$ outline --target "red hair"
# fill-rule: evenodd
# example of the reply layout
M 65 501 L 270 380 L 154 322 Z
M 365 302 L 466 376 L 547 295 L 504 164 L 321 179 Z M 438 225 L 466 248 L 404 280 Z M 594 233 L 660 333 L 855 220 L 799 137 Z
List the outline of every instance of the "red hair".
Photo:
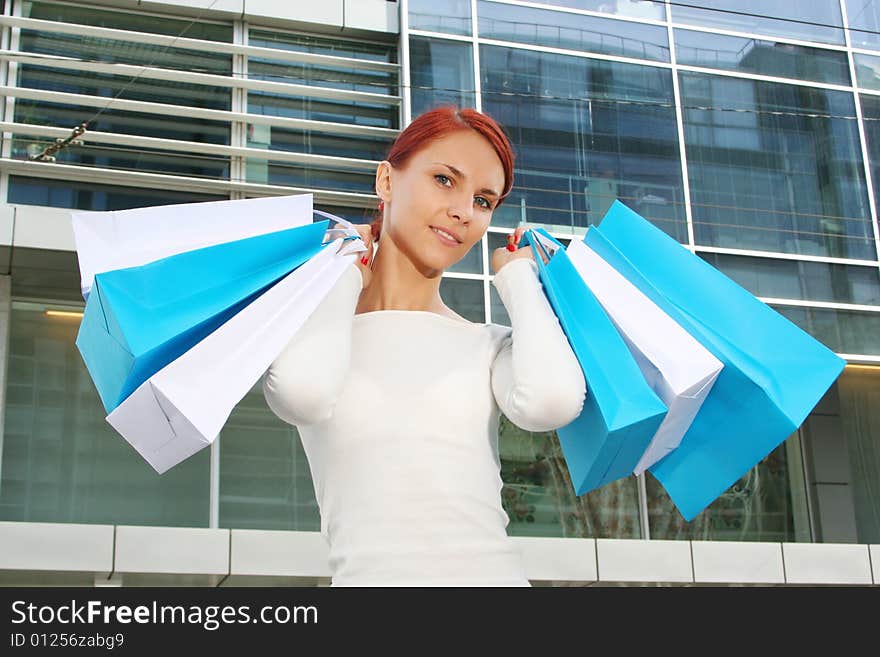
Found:
M 425 112 L 412 121 L 397 137 L 390 147 L 386 160 L 395 168 L 403 168 L 413 155 L 433 141 L 460 130 L 473 130 L 485 138 L 493 148 L 501 161 L 504 173 L 504 186 L 496 208 L 511 191 L 513 184 L 514 154 L 509 139 L 500 125 L 488 115 L 469 108 L 458 108 L 454 106 L 441 106 Z M 371 224 L 374 241 L 379 238 L 383 216 L 383 204 L 380 200 L 378 216 Z

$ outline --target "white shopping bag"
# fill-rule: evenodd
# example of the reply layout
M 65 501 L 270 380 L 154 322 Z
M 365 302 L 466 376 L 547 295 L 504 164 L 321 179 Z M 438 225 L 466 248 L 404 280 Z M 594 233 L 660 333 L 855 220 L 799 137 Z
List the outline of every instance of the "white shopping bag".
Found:
M 102 212 L 74 211 L 71 215 L 76 249 L 81 275 L 81 288 L 84 299 L 88 297 L 96 273 L 142 265 L 173 255 L 210 246 L 309 224 L 313 222 L 313 194 L 180 204 Z
M 330 242 L 316 255 L 277 283 L 195 346 L 152 376 L 107 416 L 107 420 L 141 455 L 160 475 L 214 441 L 236 405 L 262 376 L 328 293 L 365 245 L 360 239 L 351 239 L 356 233 L 348 222 L 340 221 L 350 239 L 340 237 Z
M 634 474 L 640 474 L 679 445 L 723 367 L 722 363 L 688 332 L 582 241 L 573 240 L 565 251 L 575 267 L 618 330 L 633 355 L 649 385 L 668 408 L 668 413 L 634 470 Z

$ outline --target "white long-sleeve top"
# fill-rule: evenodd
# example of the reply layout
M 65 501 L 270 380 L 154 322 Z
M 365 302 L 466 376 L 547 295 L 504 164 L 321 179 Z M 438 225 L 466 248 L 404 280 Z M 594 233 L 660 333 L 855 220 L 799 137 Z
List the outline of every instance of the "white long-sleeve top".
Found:
M 493 280 L 513 326 L 473 323 L 425 311 L 385 310 L 354 314 L 363 283 L 360 272 L 353 263 L 262 378 L 267 404 L 278 417 L 297 426 L 307 456 L 321 516 L 321 531 L 330 546 L 329 558 L 333 586 L 436 585 L 487 586 L 528 585 L 519 552 L 505 532 L 509 519 L 502 507 L 498 435 L 499 411 L 524 430 L 545 431 L 565 426 L 579 415 L 585 398 L 585 382 L 580 366 L 541 288 L 534 261 L 520 258 L 504 265 Z

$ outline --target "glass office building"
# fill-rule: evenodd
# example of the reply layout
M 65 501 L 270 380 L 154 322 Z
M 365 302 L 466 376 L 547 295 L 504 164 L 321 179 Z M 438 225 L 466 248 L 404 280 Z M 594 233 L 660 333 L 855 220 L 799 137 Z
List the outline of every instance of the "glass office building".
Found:
M 516 183 L 482 242 L 443 277 L 441 292 L 453 309 L 474 322 L 510 323 L 491 283 L 490 253 L 521 220 L 545 227 L 562 241 L 581 238 L 617 198 L 846 359 L 846 370 L 800 428 L 693 521 L 685 522 L 650 472 L 575 496 L 555 433 L 526 433 L 502 417 L 500 442 L 508 532 L 524 539 L 647 539 L 649 543 L 848 544 L 880 559 L 880 301 L 880 236 L 877 213 L 880 178 L 880 0 L 781 2 L 594 0 L 334 0 L 319 7 L 271 0 L 175 1 L 94 0 L 87 2 L 5 0 L 0 53 L 3 131 L 0 164 L 0 345 L 5 345 L 0 391 L 0 522 L 275 531 L 316 533 L 320 523 L 307 462 L 295 429 L 272 415 L 257 387 L 239 404 L 217 442 L 159 477 L 110 426 L 75 344 L 82 303 L 68 210 L 97 210 L 311 192 L 318 207 L 362 223 L 374 218 L 373 172 L 395 136 L 413 117 L 439 103 L 475 107 L 500 120 L 517 150 Z M 52 162 L 36 158 L 83 121 L 90 125 L 82 143 L 60 149 Z

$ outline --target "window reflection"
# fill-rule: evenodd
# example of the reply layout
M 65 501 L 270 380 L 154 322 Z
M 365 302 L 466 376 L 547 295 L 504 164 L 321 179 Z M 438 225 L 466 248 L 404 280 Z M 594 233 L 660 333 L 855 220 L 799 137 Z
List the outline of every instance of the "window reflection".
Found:
M 774 309 L 831 349 L 836 352 L 846 354 L 880 355 L 880 313 L 775 305 Z
M 499 447 L 504 485 L 502 492 L 502 501 L 509 518 L 508 534 L 518 536 L 592 537 L 599 538 L 639 538 L 641 534 L 638 509 L 638 489 L 635 477 L 618 480 L 582 496 L 576 494 L 555 432 L 532 433 L 522 430 L 502 415 L 499 427 Z
M 880 197 L 880 162 L 880 97 L 860 93 L 859 98 L 862 108 L 864 130 L 872 178 L 874 182 L 874 197 L 876 203 Z M 869 258 L 873 260 L 876 259 L 876 255 Z
M 802 479 L 794 476 L 794 470 L 800 467 L 799 447 L 796 443 L 796 433 L 776 449 L 720 496 L 706 509 L 689 522 L 684 520 L 657 479 L 648 470 L 645 476 L 651 539 L 766 541 L 779 542 L 801 540 L 809 541 L 808 520 Z
M 320 516 L 307 459 L 296 428 L 280 419 L 267 407 L 261 385 L 257 384 L 235 408 L 220 435 L 220 471 L 219 526 L 232 528 L 307 531 L 320 531 Z
M 859 86 L 863 88 L 875 90 L 880 90 L 880 57 L 856 53 L 854 56 L 854 61 L 857 81 Z
M 700 253 L 701 257 L 756 296 L 769 298 L 880 305 L 880 272 L 876 266 L 854 266 L 817 262 L 763 258 L 709 253 Z
M 677 63 L 681 64 L 754 73 L 764 75 L 816 81 L 833 84 L 850 85 L 850 78 L 848 60 L 845 52 L 818 49 L 777 42 L 767 39 L 728 36 L 712 33 L 677 29 L 674 33 Z
M 409 12 L 408 17 L 410 29 L 416 29 L 457 34 L 469 34 L 471 30 L 471 0 L 409 0 Z
M 96 211 L 118 210 L 179 203 L 228 200 L 228 196 L 221 196 L 162 189 L 127 187 L 82 182 L 41 179 L 21 176 L 10 176 L 9 183 L 8 202 L 12 204 L 34 205 Z
M 665 20 L 665 10 L 662 2 L 654 2 L 646 0 L 531 0 L 537 3 L 559 7 L 587 10 L 612 15 L 658 20 Z
M 517 149 L 517 166 L 514 190 L 492 219 L 495 226 L 515 226 L 524 217 L 530 222 L 545 224 L 562 233 L 598 222 L 616 197 L 680 241 L 686 240 L 679 153 L 670 71 L 657 68 L 491 46 L 481 46 L 483 109 L 505 125 Z
M 478 30 L 480 37 L 519 42 L 553 47 L 661 61 L 669 61 L 668 36 L 666 27 L 571 13 L 564 14 L 554 11 L 482 1 L 478 5 L 479 25 Z
M 784 36 L 828 43 L 844 44 L 842 17 L 838 2 L 792 2 L 785 0 L 690 0 L 686 2 L 672 2 L 672 21 L 766 35 Z
M 475 107 L 472 45 L 464 43 L 445 42 L 417 37 L 410 37 L 411 100 L 412 116 L 415 117 L 439 105 L 454 105 L 460 107 Z
M 89 120 L 89 130 L 216 144 L 229 144 L 229 125 L 223 122 L 181 117 L 169 122 L 165 114 L 122 111 L 110 106 L 95 116 L 110 100 L 124 91 L 123 99 L 219 110 L 230 110 L 231 93 L 229 88 L 149 78 L 149 74 L 135 80 L 129 75 L 115 75 L 29 64 L 18 64 L 18 85 L 27 88 L 86 95 L 103 100 L 96 105 L 64 105 L 20 98 L 15 103 L 14 121 L 68 129 Z M 117 39 L 21 29 L 20 51 L 91 61 L 140 65 L 173 70 L 190 70 L 225 76 L 231 75 L 232 57 L 227 54 L 129 42 Z M 82 146 L 62 150 L 57 154 L 58 162 L 220 179 L 229 177 L 229 157 L 100 144 L 86 140 Z M 68 5 L 25 2 L 22 15 L 31 18 L 177 36 L 185 28 L 189 38 L 231 42 L 232 30 L 230 25 L 193 24 L 179 19 L 153 17 L 147 24 L 138 15 Z M 54 142 L 51 138 L 22 135 L 13 144 L 13 156 L 23 159 L 38 153 Z
M 78 319 L 47 316 L 42 304 L 14 302 L 11 315 L 0 489 L 0 520 L 9 521 L 208 527 L 209 519 L 209 450 L 203 450 L 160 476 L 105 420 L 105 411 L 75 343 L 79 327 Z
M 851 93 L 800 86 L 682 72 L 680 76 L 684 123 L 696 244 L 861 259 L 876 259 L 853 98 Z
M 875 49 L 880 49 L 880 4 L 875 0 L 845 0 L 851 43 L 853 47 L 861 47 Z
M 835 385 L 829 390 L 802 426 L 805 462 L 814 524 L 813 535 L 815 541 L 822 542 L 867 544 L 880 542 L 880 406 L 880 366 L 852 365 L 847 366 Z
M 479 280 L 449 278 L 445 276 L 441 279 L 440 293 L 441 297 L 449 308 L 469 321 L 481 324 L 485 324 L 485 307 L 483 287 L 483 281 Z

